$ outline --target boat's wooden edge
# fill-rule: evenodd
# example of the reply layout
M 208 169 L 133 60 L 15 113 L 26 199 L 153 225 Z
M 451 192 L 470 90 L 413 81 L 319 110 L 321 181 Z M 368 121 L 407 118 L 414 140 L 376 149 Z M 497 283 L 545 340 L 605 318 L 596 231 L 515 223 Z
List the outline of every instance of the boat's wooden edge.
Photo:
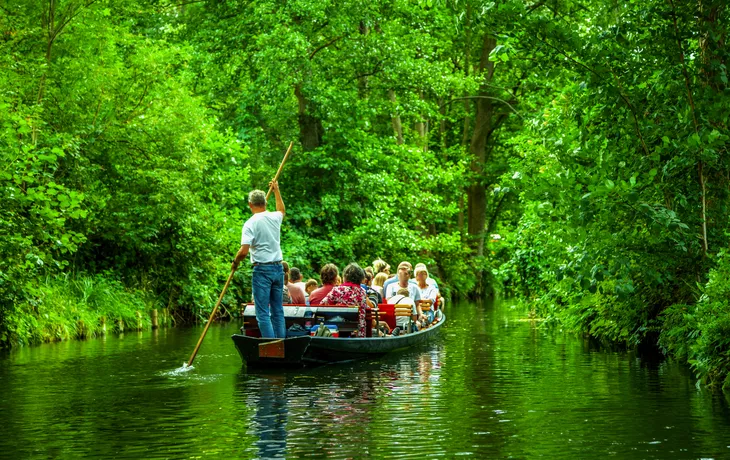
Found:
M 289 337 L 283 340 L 289 341 L 292 340 L 301 339 L 307 337 L 315 341 L 336 341 L 339 343 L 346 341 L 359 342 L 361 343 L 376 342 L 388 340 L 394 340 L 417 337 L 433 333 L 444 325 L 446 321 L 446 315 L 442 313 L 442 319 L 438 322 L 425 329 L 415 332 L 396 336 L 374 337 L 331 337 L 305 336 Z M 281 339 L 269 338 L 252 337 L 241 334 L 233 334 L 232 337 L 238 337 L 253 341 L 262 342 L 272 341 Z

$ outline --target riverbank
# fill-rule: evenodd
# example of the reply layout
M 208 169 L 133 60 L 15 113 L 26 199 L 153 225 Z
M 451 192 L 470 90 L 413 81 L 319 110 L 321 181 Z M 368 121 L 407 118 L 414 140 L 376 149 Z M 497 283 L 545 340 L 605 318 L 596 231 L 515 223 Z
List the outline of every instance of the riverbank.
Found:
M 11 347 L 19 345 L 95 337 L 109 333 L 117 333 L 132 330 L 147 330 L 153 325 L 149 313 L 154 307 L 154 303 L 148 293 L 123 286 L 119 281 L 100 275 L 81 275 L 76 277 L 68 276 L 48 277 L 31 287 L 25 301 L 16 305 L 5 314 L 0 335 L 0 347 Z
M 675 299 L 665 299 L 663 305 L 654 300 L 666 295 L 660 289 L 650 290 L 646 287 L 629 295 L 617 293 L 616 283 L 608 280 L 595 283 L 598 289 L 586 290 L 580 289 L 574 279 L 566 277 L 552 283 L 528 300 L 523 296 L 523 302 L 529 305 L 534 314 L 546 319 L 546 324 L 553 324 L 578 334 L 584 334 L 606 344 L 623 346 L 628 348 L 655 347 L 665 355 L 689 366 L 698 380 L 705 386 L 730 390 L 730 276 L 730 254 L 722 250 L 715 260 L 715 267 L 710 270 L 707 283 L 696 287 L 695 302 L 679 302 Z M 644 280 L 635 280 L 635 286 L 641 286 Z

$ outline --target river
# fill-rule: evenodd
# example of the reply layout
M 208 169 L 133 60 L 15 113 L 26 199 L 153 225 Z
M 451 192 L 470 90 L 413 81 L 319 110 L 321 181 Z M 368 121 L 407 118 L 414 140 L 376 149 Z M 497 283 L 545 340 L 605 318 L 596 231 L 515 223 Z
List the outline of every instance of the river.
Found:
M 0 354 L 0 457 L 5 458 L 398 458 L 608 458 L 633 459 L 658 458 L 730 458 L 730 398 L 698 387 L 688 368 L 669 361 L 647 362 L 629 352 L 604 351 L 573 335 L 540 327 L 507 301 L 481 304 L 461 303 L 450 306 L 440 339 L 427 346 L 378 360 L 294 371 L 255 371 L 244 368 L 230 338 L 238 324 L 215 324 L 210 330 L 191 371 L 175 372 L 190 355 L 202 328 L 166 329 L 15 349 Z

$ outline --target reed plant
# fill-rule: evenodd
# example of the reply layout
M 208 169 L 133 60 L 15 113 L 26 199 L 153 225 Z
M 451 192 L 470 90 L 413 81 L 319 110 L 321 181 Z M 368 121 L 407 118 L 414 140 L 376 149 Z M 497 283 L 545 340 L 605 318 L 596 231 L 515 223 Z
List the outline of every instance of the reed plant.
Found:
M 121 282 L 105 275 L 81 275 L 48 276 L 39 284 L 30 288 L 26 301 L 16 306 L 6 318 L 7 324 L 7 334 L 3 341 L 4 345 L 27 344 L 94 337 L 107 333 L 114 333 L 132 330 L 148 329 L 152 324 L 148 313 L 152 306 L 149 294 L 143 291 L 126 288 Z

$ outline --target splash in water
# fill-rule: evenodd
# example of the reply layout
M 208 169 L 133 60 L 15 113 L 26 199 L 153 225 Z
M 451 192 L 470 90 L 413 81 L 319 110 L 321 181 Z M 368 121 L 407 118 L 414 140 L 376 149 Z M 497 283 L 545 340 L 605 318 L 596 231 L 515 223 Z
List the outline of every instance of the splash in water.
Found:
M 182 363 L 184 364 L 180 367 L 175 369 L 167 372 L 164 372 L 163 375 L 172 376 L 180 375 L 185 373 L 195 368 L 193 367 L 195 366 L 188 366 L 188 364 L 186 363 Z

